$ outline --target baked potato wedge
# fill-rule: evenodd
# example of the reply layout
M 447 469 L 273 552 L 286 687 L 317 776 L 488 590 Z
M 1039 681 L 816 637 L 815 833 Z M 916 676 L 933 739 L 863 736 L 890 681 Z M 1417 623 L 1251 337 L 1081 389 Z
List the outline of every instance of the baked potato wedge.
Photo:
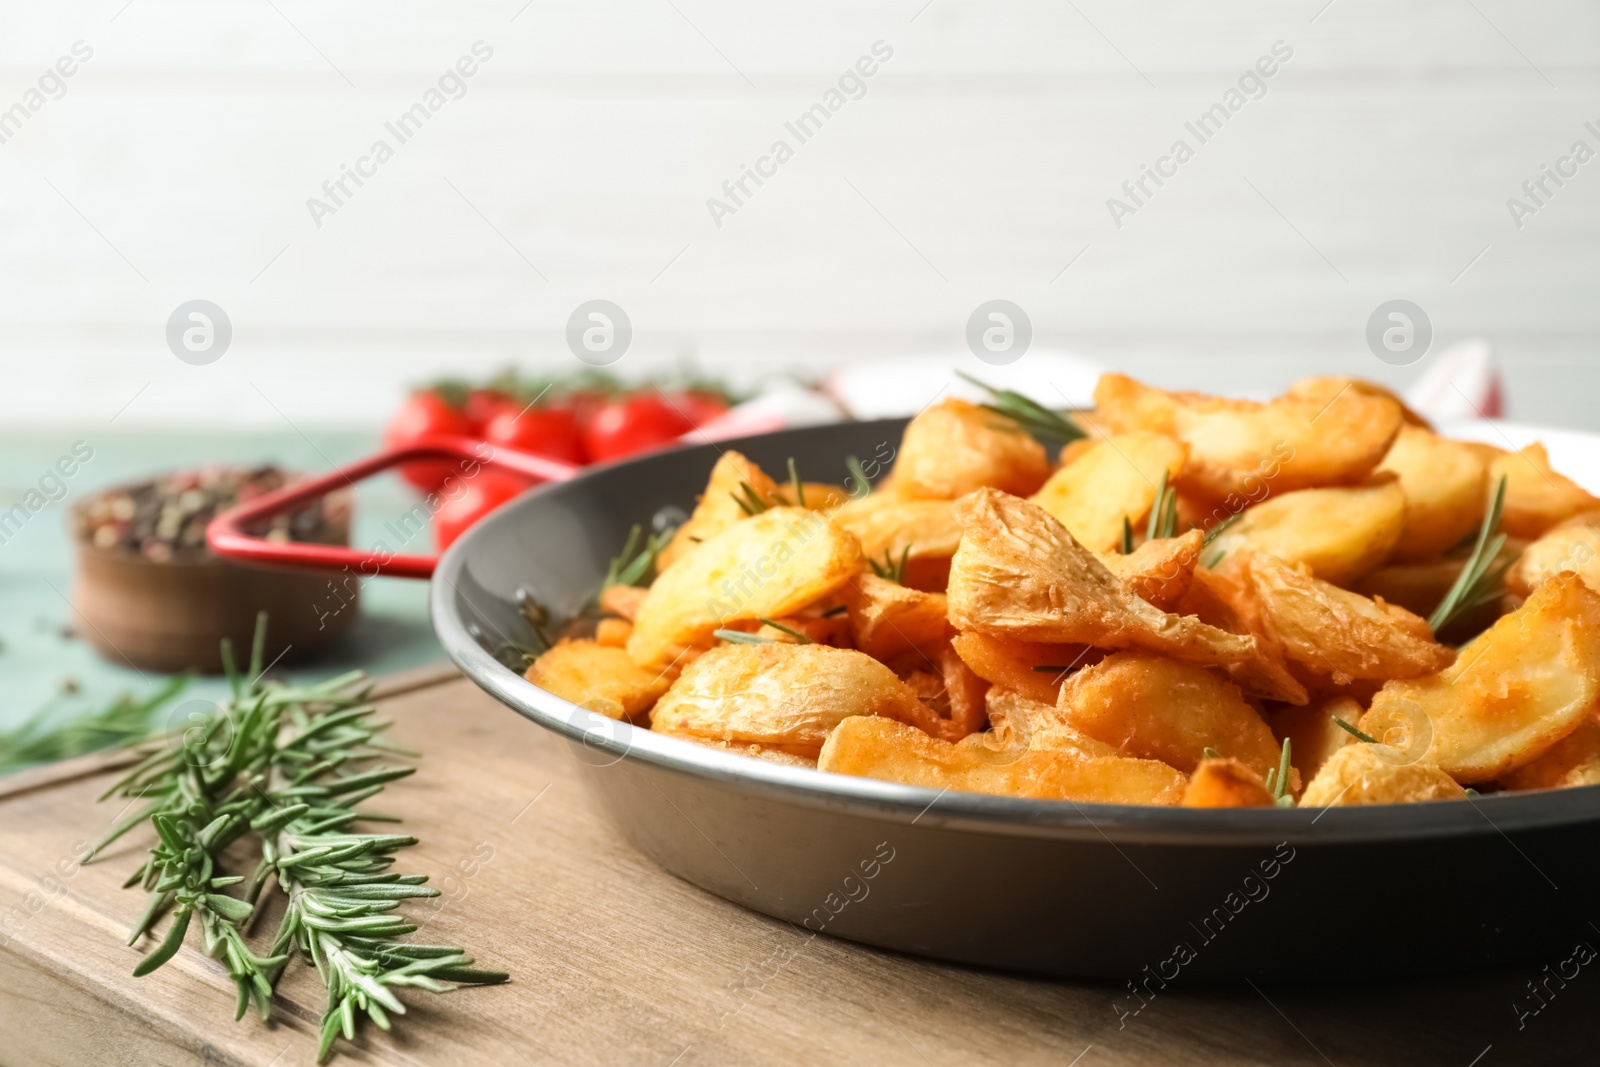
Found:
M 707 485 L 688 520 L 679 527 L 657 557 L 657 573 L 663 572 L 676 562 L 725 529 L 748 516 L 747 505 L 740 502 L 745 496 L 744 486 L 748 485 L 762 504 L 776 503 L 776 482 L 740 452 L 730 450 L 723 453 L 712 468 Z
M 1377 471 L 1395 474 L 1405 497 L 1403 529 L 1393 548 L 1390 558 L 1403 563 L 1424 562 L 1438 557 L 1480 528 L 1486 509 L 1487 466 L 1479 451 L 1466 443 L 1443 438 L 1417 426 L 1403 426 Z
M 907 425 L 893 470 L 894 491 L 909 498 L 953 500 L 979 488 L 989 487 L 1022 496 L 1036 492 L 1050 474 L 1049 462 L 1044 448 L 1010 419 L 962 399 L 949 397 L 921 412 Z
M 1222 664 L 1245 661 L 1254 653 L 1254 639 L 1215 629 L 1194 618 L 1169 614 L 1139 598 L 1092 553 L 1077 543 L 1055 518 L 1037 505 L 993 489 L 983 489 L 957 501 L 964 537 L 952 562 L 948 594 L 949 617 L 957 629 L 978 631 L 992 636 L 1048 644 L 1087 644 L 1104 649 L 1139 647 L 1193 662 Z
M 1388 681 L 1377 694 L 1361 722 L 1361 731 L 1383 742 L 1393 733 L 1403 736 L 1406 749 L 1464 783 L 1491 781 L 1531 763 L 1575 730 L 1588 717 L 1600 696 L 1600 595 L 1571 574 L 1550 578 L 1526 603 L 1463 648 L 1456 662 L 1440 673 L 1409 681 Z
M 1390 397 L 1350 388 L 1330 400 L 1285 396 L 1266 403 L 1163 391 L 1118 374 L 1104 374 L 1095 389 L 1096 418 L 1117 435 L 1142 430 L 1173 436 L 1188 447 L 1188 457 L 1177 484 L 1189 493 L 1211 502 L 1241 501 L 1240 507 L 1273 494 L 1308 488 L 1355 484 L 1367 476 L 1386 454 L 1402 422 L 1402 406 Z
M 638 666 L 624 649 L 585 639 L 561 641 L 537 658 L 524 674 L 527 680 L 558 697 L 612 719 L 628 719 L 649 710 L 673 683 L 672 674 Z
M 1261 777 L 1278 765 L 1280 750 L 1267 724 L 1243 698 L 1235 685 L 1200 667 L 1145 652 L 1117 652 L 1067 678 L 1058 700 L 1058 709 L 1069 725 L 1086 735 L 1116 748 L 1122 756 L 1162 761 L 1188 774 L 1198 766 L 1208 748 L 1243 763 Z
M 1325 676 L 1335 685 L 1346 685 L 1355 680 L 1413 678 L 1441 670 L 1454 660 L 1454 651 L 1434 640 L 1425 620 L 1399 607 L 1374 601 L 1316 578 L 1270 555 L 1255 553 L 1241 559 L 1238 565 L 1249 583 L 1261 613 L 1261 622 L 1282 646 L 1286 657 L 1312 675 Z
M 1506 477 L 1507 489 L 1500 529 L 1511 536 L 1532 540 L 1540 537 L 1558 524 L 1584 512 L 1600 509 L 1600 500 L 1569 479 L 1551 469 L 1545 445 L 1537 442 L 1517 452 L 1509 452 L 1484 445 L 1474 446 L 1490 456 L 1486 496 L 1491 495 L 1500 477 Z
M 1032 700 L 1014 691 L 992 685 L 984 698 L 990 728 L 987 733 L 966 738 L 962 743 L 981 747 L 997 759 L 1009 758 L 1021 752 L 1033 750 L 1061 750 L 1087 759 L 1119 756 L 1115 748 L 1082 733 L 1068 724 L 1053 701 L 1048 703 Z
M 822 747 L 817 769 L 929 788 L 1081 802 L 1175 805 L 1181 798 L 1186 778 L 1173 768 L 1157 761 L 1116 758 L 1082 759 L 1078 754 L 1056 749 L 1030 749 L 1011 761 L 995 759 L 985 751 L 980 734 L 956 744 L 941 741 L 891 719 L 862 717 L 843 720 Z
M 1499 780 L 1500 788 L 1513 791 L 1558 788 L 1600 784 L 1600 724 L 1592 713 L 1568 735 L 1531 762 L 1522 766 Z
M 1306 489 L 1278 494 L 1244 512 L 1236 522 L 1216 536 L 1213 545 L 1223 557 L 1245 550 L 1269 554 L 1291 565 L 1306 564 L 1317 578 L 1346 587 L 1384 563 L 1404 530 L 1407 498 L 1398 481 L 1391 476 L 1367 485 L 1345 488 Z
M 1349 744 L 1357 743 L 1355 736 L 1334 722 L 1335 717 L 1353 727 L 1357 726 L 1366 709 L 1358 701 L 1346 696 L 1337 696 L 1275 711 L 1268 716 L 1268 723 L 1278 743 L 1289 740 L 1292 766 L 1299 772 L 1302 781 L 1309 782 L 1332 754 Z
M 1467 793 L 1450 775 L 1436 765 L 1424 762 L 1402 762 L 1379 745 L 1358 743 L 1340 749 L 1327 759 L 1301 795 L 1298 806 L 1302 808 L 1404 803 L 1438 800 L 1466 799 Z
M 1506 589 L 1515 595 L 1525 597 L 1551 578 L 1566 572 L 1576 573 L 1593 589 L 1600 590 L 1600 512 L 1591 511 L 1576 516 L 1557 525 L 1525 548 L 1521 555 L 1506 574 Z
M 1277 803 L 1274 795 L 1267 789 L 1261 776 L 1239 760 L 1207 758 L 1202 760 L 1193 772 L 1180 802 L 1180 806 L 1206 808 L 1256 807 L 1273 807 Z
M 657 702 L 651 716 L 653 731 L 696 741 L 777 746 L 794 755 L 815 756 L 831 731 L 850 716 L 885 716 L 904 721 L 922 717 L 926 712 L 913 693 L 890 669 L 861 652 L 816 645 L 771 643 L 720 647 L 705 653 L 686 669 Z
M 1113 574 L 1122 579 L 1136 596 L 1165 611 L 1174 612 L 1189 588 L 1204 544 L 1204 534 L 1199 530 L 1191 530 L 1177 537 L 1148 540 L 1138 546 L 1132 553 L 1125 556 L 1115 552 L 1102 555 L 1101 560 Z
M 1162 483 L 1176 479 L 1184 464 L 1187 449 L 1173 437 L 1144 431 L 1137 431 L 1101 440 L 1080 451 L 1056 471 L 1030 499 L 1059 520 L 1079 543 L 1098 553 L 1109 552 L 1120 543 L 1125 521 L 1137 525 L 1146 520 Z
M 961 530 L 953 500 L 911 500 L 891 493 L 875 492 L 847 503 L 832 514 L 831 520 L 858 538 L 866 557 L 880 561 L 886 558 L 897 560 L 909 549 L 909 560 L 946 559 L 953 556 L 960 542 Z
M 713 645 L 713 631 L 729 622 L 790 615 L 839 589 L 866 565 L 856 538 L 809 509 L 775 507 L 733 524 L 660 573 L 637 612 L 627 650 L 642 667 L 660 667 L 672 662 L 685 647 Z
M 1389 399 L 1400 405 L 1403 423 L 1429 430 L 1433 428 L 1426 418 L 1407 406 L 1400 395 L 1383 385 L 1368 380 L 1338 376 L 1314 376 L 1295 381 L 1285 392 L 1287 396 L 1323 405 L 1331 403 L 1348 390 Z
M 1090 660 L 1094 653 L 1086 645 L 1048 645 L 992 636 L 976 631 L 969 631 L 953 637 L 951 646 L 977 675 L 996 685 L 1012 690 L 1029 699 L 1054 705 L 1063 679 L 1073 669 Z
M 945 642 L 949 631 L 946 598 L 943 594 L 915 590 L 869 573 L 860 573 L 851 577 L 840 593 L 847 608 L 849 624 L 855 647 L 880 660 L 887 661 L 910 650 L 921 650 L 930 657 Z

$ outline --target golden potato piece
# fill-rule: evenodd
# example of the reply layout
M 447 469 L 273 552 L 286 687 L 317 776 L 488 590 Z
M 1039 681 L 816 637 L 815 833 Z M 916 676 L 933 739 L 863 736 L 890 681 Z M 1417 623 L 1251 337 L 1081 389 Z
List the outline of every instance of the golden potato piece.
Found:
M 817 761 L 814 753 L 805 748 L 798 752 L 782 746 L 728 742 L 710 742 L 695 738 L 697 743 L 733 754 L 754 758 L 787 766 L 815 769 Z
M 978 631 L 993 636 L 1050 644 L 1088 644 L 1105 649 L 1141 647 L 1193 662 L 1221 664 L 1245 661 L 1254 653 L 1254 639 L 1211 628 L 1194 618 L 1169 614 L 1139 598 L 1092 553 L 1076 542 L 1061 524 L 1039 506 L 995 490 L 985 488 L 958 501 L 964 536 L 952 564 L 948 594 L 949 618 L 958 629 Z
M 687 668 L 656 705 L 651 716 L 653 731 L 699 741 L 778 746 L 795 755 L 814 756 L 834 727 L 849 716 L 882 715 L 905 721 L 925 714 L 914 693 L 891 670 L 861 652 L 815 645 L 773 643 L 719 647 L 704 654 Z
M 1402 803 L 1467 798 L 1465 790 L 1438 766 L 1423 762 L 1406 763 L 1400 756 L 1380 745 L 1358 743 L 1340 749 L 1325 762 L 1300 797 L 1298 806 L 1304 808 Z
M 1175 611 L 1189 588 L 1204 544 L 1204 534 L 1199 530 L 1191 530 L 1179 536 L 1146 541 L 1127 556 L 1116 553 L 1102 555 L 1101 560 L 1111 572 L 1123 580 L 1138 597 L 1165 611 Z
M 657 558 L 657 571 L 661 572 L 734 523 L 749 515 L 738 499 L 744 497 L 743 485 L 748 484 L 763 504 L 775 503 L 776 482 L 739 451 L 725 451 L 713 467 L 705 490 L 689 519 L 678 529 Z
M 1064 677 L 1074 668 L 1088 661 L 1093 654 L 1087 645 L 1048 645 L 992 636 L 976 631 L 958 634 L 951 642 L 951 646 L 977 675 L 996 685 L 1013 690 L 1029 699 L 1054 704 Z
M 1046 703 L 1030 699 L 1018 692 L 992 685 L 986 694 L 985 702 L 990 728 L 988 732 L 963 739 L 962 744 L 979 746 L 996 755 L 1035 750 L 1051 750 L 1068 752 L 1084 759 L 1115 757 L 1119 755 L 1115 748 L 1086 735 L 1069 725 L 1053 701 Z
M 1275 797 L 1266 787 L 1261 777 L 1239 760 L 1206 758 L 1202 760 L 1193 773 L 1182 797 L 1181 806 L 1207 808 L 1256 807 L 1273 807 L 1276 803 Z
M 1183 466 L 1187 449 L 1173 437 L 1139 430 L 1095 442 L 1057 470 L 1031 499 L 1061 522 L 1079 543 L 1096 552 L 1105 553 L 1117 546 L 1122 538 L 1125 520 L 1136 525 L 1146 520 L 1163 481 L 1176 479 Z
M 912 500 L 879 491 L 849 502 L 832 514 L 832 521 L 857 537 L 866 556 L 882 561 L 886 556 L 898 560 L 909 546 L 911 559 L 952 557 L 960 543 L 961 531 L 953 500 Z
M 789 615 L 837 590 L 866 565 L 855 537 L 809 509 L 776 507 L 733 524 L 672 565 L 657 578 L 636 615 L 627 651 L 644 667 L 670 664 L 684 647 L 712 645 L 714 630 L 730 622 Z
M 637 617 L 638 611 L 650 591 L 645 588 L 617 584 L 605 587 L 601 592 L 598 599 L 599 607 L 603 612 L 631 622 Z
M 1408 750 L 1466 784 L 1496 779 L 1534 761 L 1585 721 L 1600 694 L 1600 595 L 1569 574 L 1549 580 L 1520 609 L 1506 616 L 1460 651 L 1456 664 L 1438 674 L 1411 681 L 1390 681 L 1378 692 L 1359 727 L 1368 735 L 1391 744 L 1391 735 L 1399 734 Z
M 1286 739 L 1290 742 L 1291 762 L 1303 781 L 1309 782 L 1332 754 L 1357 740 L 1354 735 L 1334 723 L 1335 718 L 1356 727 L 1366 709 L 1357 701 L 1347 696 L 1338 696 L 1272 712 L 1268 717 L 1269 727 L 1280 744 Z
M 1291 565 L 1306 564 L 1317 578 L 1345 587 L 1384 563 L 1405 527 L 1406 497 L 1398 481 L 1388 478 L 1373 484 L 1351 488 L 1307 489 L 1276 495 L 1244 512 L 1238 521 L 1215 537 L 1214 546 L 1223 557 L 1244 550 L 1270 554 Z
M 1571 733 L 1537 758 L 1501 779 L 1498 785 L 1507 790 L 1520 791 L 1536 789 L 1561 788 L 1600 784 L 1600 722 L 1591 714 Z
M 958 398 L 948 398 L 921 412 L 906 428 L 893 472 L 895 491 L 911 498 L 953 500 L 979 488 L 988 487 L 1023 496 L 1036 492 L 1049 475 L 1049 463 L 1044 448 L 1010 419 Z
M 1316 675 L 1327 676 L 1337 686 L 1356 680 L 1412 678 L 1440 670 L 1454 661 L 1454 651 L 1434 641 L 1425 621 L 1399 607 L 1373 601 L 1306 574 L 1267 554 L 1252 554 L 1239 562 L 1260 606 L 1262 621 L 1282 646 L 1288 659 Z
M 638 666 L 625 650 L 585 639 L 561 641 L 536 659 L 525 673 L 527 680 L 562 699 L 614 719 L 630 718 L 648 710 L 673 682 L 670 674 Z
M 1586 512 L 1559 524 L 1526 547 L 1506 576 L 1506 588 L 1514 594 L 1525 597 L 1549 579 L 1565 572 L 1577 573 L 1591 588 L 1600 590 L 1600 512 Z
M 949 628 L 945 595 L 907 588 L 869 573 L 853 575 L 840 594 L 848 609 L 848 622 L 857 648 L 878 659 L 886 661 L 913 649 L 919 649 L 930 655 L 946 640 Z
M 603 618 L 596 624 L 595 641 L 602 646 L 626 649 L 627 638 L 631 636 L 633 627 L 631 622 L 620 618 Z
M 1290 670 L 1283 645 L 1266 625 L 1259 601 L 1236 565 L 1229 564 L 1217 569 L 1198 568 L 1192 573 L 1190 586 L 1174 610 L 1183 615 L 1193 615 L 1208 624 L 1231 633 L 1253 636 L 1256 649 L 1249 660 L 1225 666 L 1226 672 L 1247 696 L 1297 705 L 1305 704 L 1309 697 L 1306 689 Z
M 1405 497 L 1403 530 L 1392 549 L 1392 558 L 1400 563 L 1428 561 L 1446 552 L 1480 527 L 1486 508 L 1487 466 L 1478 450 L 1462 442 L 1440 437 L 1423 428 L 1405 425 L 1377 470 L 1396 474 Z
M 1296 381 L 1285 392 L 1286 396 L 1325 405 L 1336 399 L 1348 389 L 1369 395 L 1387 398 L 1400 405 L 1404 423 L 1427 430 L 1433 429 L 1428 420 L 1407 406 L 1399 394 L 1381 384 L 1362 379 L 1334 376 L 1315 376 Z
M 1068 723 L 1082 733 L 1113 746 L 1124 756 L 1158 760 L 1187 773 L 1196 769 L 1208 748 L 1240 761 L 1261 776 L 1278 765 L 1280 751 L 1265 721 L 1242 697 L 1236 686 L 1200 667 L 1144 652 L 1119 652 L 1071 676 L 1063 686 L 1057 706 Z
M 1385 455 L 1402 422 L 1401 406 L 1391 398 L 1350 388 L 1333 399 L 1284 397 L 1265 403 L 1161 391 L 1119 374 L 1103 374 L 1095 390 L 1096 417 L 1117 434 L 1143 430 L 1174 436 L 1188 447 L 1188 456 L 1178 484 L 1186 491 L 1212 502 L 1261 500 L 1265 490 L 1275 495 L 1299 489 L 1352 484 L 1365 478 Z
M 1181 798 L 1186 779 L 1179 771 L 1156 761 L 1115 758 L 1083 759 L 1076 754 L 1061 750 L 990 753 L 977 734 L 957 744 L 940 741 L 904 724 L 882 718 L 852 718 L 840 723 L 821 750 L 817 769 L 930 788 L 1080 802 L 1157 805 L 1175 805 Z
M 1529 539 L 1537 539 L 1560 523 L 1581 513 L 1600 508 L 1600 501 L 1575 483 L 1552 469 L 1544 445 L 1536 442 L 1517 452 L 1507 452 L 1486 446 L 1475 446 L 1492 455 L 1487 480 L 1487 494 L 1492 494 L 1500 476 L 1507 477 L 1507 489 L 1500 529 L 1509 535 Z

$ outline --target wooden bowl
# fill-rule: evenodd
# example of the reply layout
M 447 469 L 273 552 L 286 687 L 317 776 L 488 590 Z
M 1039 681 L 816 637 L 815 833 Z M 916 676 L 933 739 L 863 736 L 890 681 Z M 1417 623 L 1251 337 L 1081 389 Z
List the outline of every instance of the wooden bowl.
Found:
M 79 634 L 109 662 L 162 673 L 193 671 L 210 674 L 222 673 L 221 638 L 230 637 L 239 669 L 246 669 L 258 611 L 270 613 L 263 664 L 290 662 L 329 646 L 347 634 L 359 615 L 359 582 L 353 577 L 332 580 L 324 573 L 246 568 L 211 556 L 157 563 L 127 549 L 98 547 L 75 537 L 76 566 L 71 598 Z M 349 544 L 349 505 L 330 518 L 328 543 Z

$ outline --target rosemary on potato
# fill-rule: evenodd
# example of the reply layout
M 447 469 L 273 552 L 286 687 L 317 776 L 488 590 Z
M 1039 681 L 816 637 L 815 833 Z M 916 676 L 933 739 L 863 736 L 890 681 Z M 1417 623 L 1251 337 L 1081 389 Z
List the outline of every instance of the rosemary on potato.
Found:
M 1294 800 L 1289 790 L 1291 768 L 1291 738 L 1285 737 L 1283 741 L 1278 768 L 1269 769 L 1265 782 L 1266 788 L 1272 793 L 1276 806 L 1281 808 L 1294 807 Z
M 1474 609 L 1491 601 L 1500 594 L 1502 579 L 1513 561 L 1508 559 L 1495 563 L 1507 541 L 1506 534 L 1498 532 L 1507 488 L 1507 478 L 1503 474 L 1498 480 L 1489 506 L 1471 552 L 1455 582 L 1428 620 L 1429 626 L 1436 634 Z
M 1371 744 L 1376 744 L 1380 743 L 1377 739 L 1367 734 L 1352 724 L 1336 716 L 1331 716 L 1333 722 L 1342 729 L 1351 734 L 1359 740 Z
M 899 559 L 895 560 L 891 549 L 885 549 L 884 560 L 881 564 L 876 560 L 869 557 L 868 562 L 876 576 L 882 579 L 903 585 L 905 569 L 912 546 L 908 542 L 904 547 Z
M 1044 406 L 1024 395 L 1011 390 L 996 388 L 957 370 L 957 375 L 966 381 L 987 391 L 993 399 L 991 403 L 982 405 L 984 409 L 1010 420 L 1043 444 L 1058 447 L 1086 437 L 1085 431 L 1063 413 Z

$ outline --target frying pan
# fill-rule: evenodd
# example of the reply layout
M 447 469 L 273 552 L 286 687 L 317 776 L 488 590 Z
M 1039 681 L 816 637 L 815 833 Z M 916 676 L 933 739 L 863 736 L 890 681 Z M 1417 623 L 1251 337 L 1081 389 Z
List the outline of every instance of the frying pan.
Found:
M 362 566 L 362 573 L 432 574 L 431 619 L 447 653 L 470 679 L 505 705 L 565 739 L 591 795 L 625 837 L 660 866 L 705 890 L 808 931 L 937 959 L 1049 976 L 1110 980 L 1130 1013 L 1170 981 L 1342 981 L 1559 958 L 1598 930 L 1588 923 L 1588 892 L 1600 882 L 1600 796 L 1594 787 L 1489 796 L 1459 802 L 1310 809 L 1185 809 L 1047 801 L 931 790 L 778 765 L 669 738 L 589 712 L 533 686 L 496 656 L 504 646 L 533 643 L 517 595 L 524 589 L 558 615 L 576 611 L 591 595 L 634 524 L 667 521 L 692 504 L 721 450 L 735 447 L 767 469 L 783 469 L 789 456 L 811 480 L 843 475 L 846 456 L 870 456 L 899 441 L 902 419 L 804 428 L 659 453 L 582 472 L 536 457 L 486 453 L 484 444 L 441 438 L 284 491 L 217 519 L 209 540 L 221 555 L 273 565 Z M 243 533 L 250 521 L 405 459 L 440 456 L 467 457 L 555 482 L 508 502 L 469 530 L 437 560 L 257 541 Z

